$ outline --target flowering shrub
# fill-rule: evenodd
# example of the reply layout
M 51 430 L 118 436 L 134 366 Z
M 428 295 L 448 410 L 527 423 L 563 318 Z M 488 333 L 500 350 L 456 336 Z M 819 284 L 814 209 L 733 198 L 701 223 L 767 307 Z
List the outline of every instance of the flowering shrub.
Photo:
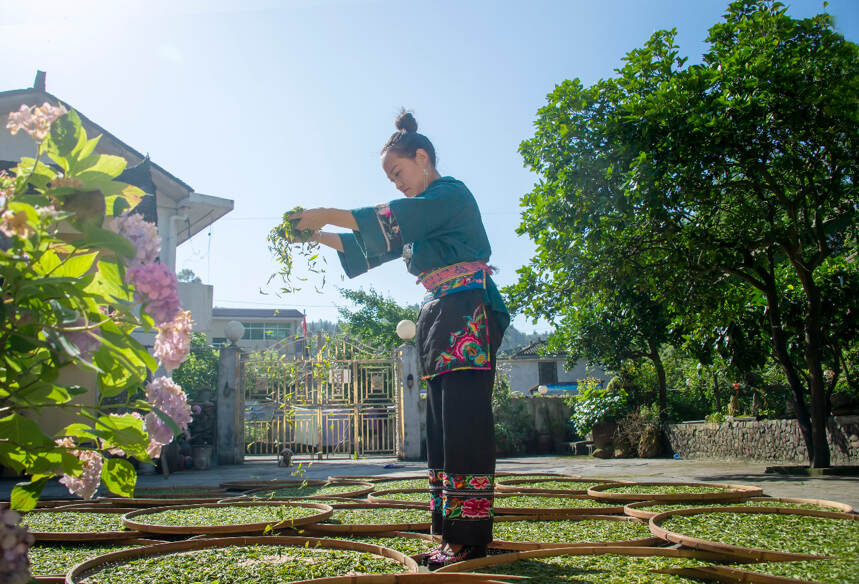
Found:
M 10 173 L 0 173 L 0 393 L 0 463 L 31 478 L 13 488 L 11 502 L 14 509 L 33 509 L 46 482 L 55 477 L 79 497 L 91 498 L 102 481 L 111 492 L 125 496 L 133 494 L 136 473 L 128 457 L 147 462 L 189 424 L 192 415 L 181 387 L 164 377 L 151 379 L 159 364 L 130 334 L 134 329 L 157 330 L 156 355 L 166 370 L 173 369 L 186 358 L 191 327 L 190 314 L 180 310 L 175 275 L 156 261 L 160 248 L 156 227 L 129 211 L 144 197 L 139 188 L 115 180 L 127 166 L 123 158 L 95 153 L 99 138 L 88 138 L 75 112 L 45 104 L 38 107 L 23 106 L 9 116 L 7 127 L 14 133 L 27 132 L 36 142 L 36 157 L 22 159 Z M 16 564 L 21 553 L 10 510 L 0 510 L 4 564 L 3 581 L 16 581 L 14 574 L 27 572 L 26 562 Z M 79 420 L 49 435 L 37 421 L 46 408 L 74 412 Z M 94 375 L 93 387 L 84 388 L 63 382 L 66 369 L 85 369 Z M 97 395 L 96 405 L 84 405 L 78 398 L 89 391 Z M 149 378 L 145 398 L 141 389 Z M 49 156 L 52 166 L 41 161 Z

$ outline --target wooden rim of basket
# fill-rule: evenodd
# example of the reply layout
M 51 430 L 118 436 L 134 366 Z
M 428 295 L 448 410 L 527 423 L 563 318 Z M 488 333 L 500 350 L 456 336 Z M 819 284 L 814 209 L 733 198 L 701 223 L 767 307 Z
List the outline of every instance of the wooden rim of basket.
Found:
M 138 530 L 125 530 L 123 531 L 85 532 L 44 532 L 30 531 L 37 542 L 64 542 L 68 541 L 85 542 L 102 542 L 121 541 L 138 538 L 142 535 Z M 98 507 L 94 508 L 54 508 L 34 509 L 23 514 L 25 518 L 27 514 L 36 513 L 66 512 L 79 513 L 99 513 L 120 514 L 127 513 L 129 509 L 106 508 Z
M 524 577 L 477 573 L 446 573 L 444 577 L 436 576 L 432 573 L 421 573 L 383 574 L 370 574 L 347 576 L 317 578 L 309 580 L 294 581 L 289 584 L 422 584 L 437 584 L 443 582 L 453 584 L 504 584 L 513 580 L 525 579 Z
M 728 566 L 700 566 L 696 567 L 661 570 L 660 572 L 674 575 L 705 579 L 709 581 L 726 582 L 738 582 L 760 584 L 817 584 L 812 581 L 761 573 Z
M 623 506 L 619 504 L 615 505 L 607 505 L 600 507 L 581 507 L 577 508 L 543 507 L 538 508 L 532 507 L 505 507 L 498 501 L 510 497 L 523 496 L 543 498 L 564 498 L 584 500 L 595 500 L 601 502 L 588 495 L 572 494 L 525 493 L 521 494 L 513 493 L 496 493 L 494 497 L 494 510 L 496 514 L 505 515 L 521 515 L 538 516 L 543 519 L 549 519 L 556 518 L 561 519 L 589 515 L 623 515 Z
M 145 556 L 155 556 L 173 553 L 223 547 L 261 545 L 300 547 L 314 543 L 316 548 L 339 549 L 371 553 L 397 561 L 410 572 L 417 572 L 418 566 L 415 560 L 404 554 L 395 550 L 376 545 L 346 540 L 337 540 L 292 536 L 245 536 L 220 538 L 188 540 L 163 543 L 109 553 L 78 564 L 66 574 L 65 584 L 75 584 L 77 578 L 101 565 L 135 559 Z
M 486 567 L 497 566 L 521 560 L 536 559 L 566 555 L 602 555 L 611 554 L 644 557 L 654 556 L 698 559 L 706 561 L 724 561 L 724 557 L 718 554 L 704 552 L 697 550 L 651 547 L 605 546 L 584 546 L 580 547 L 567 547 L 520 551 L 512 551 L 508 553 L 484 557 L 451 564 L 437 569 L 435 573 L 457 572 L 461 571 L 466 572 Z
M 367 498 L 369 502 L 387 504 L 395 504 L 409 508 L 422 509 L 428 509 L 430 506 L 429 497 L 430 499 L 430 493 L 428 489 L 414 488 L 410 489 L 394 489 L 375 491 L 368 494 Z M 394 499 L 388 499 L 384 496 L 398 493 L 422 493 L 426 494 L 427 502 L 410 501 Z
M 743 505 L 754 506 L 750 503 L 764 501 L 775 501 L 788 503 L 816 505 L 823 507 L 829 507 L 839 512 L 850 513 L 854 511 L 853 507 L 847 504 L 834 501 L 818 499 L 793 498 L 785 497 L 768 497 L 752 497 L 743 501 Z M 658 512 L 646 511 L 645 508 L 650 506 L 664 504 L 664 501 L 656 501 L 650 500 L 627 503 L 624 507 L 624 514 L 646 521 L 658 514 Z
M 339 498 L 357 498 L 366 495 L 374 490 L 374 484 L 366 482 L 358 482 L 344 481 L 333 483 L 329 481 L 323 481 L 318 485 L 314 484 L 312 485 L 308 483 L 306 486 L 330 486 L 355 485 L 357 488 L 351 491 L 336 493 L 335 496 Z M 283 488 L 290 488 L 283 486 L 276 487 L 267 487 L 252 489 L 243 493 L 243 496 L 252 497 L 258 494 Z M 278 498 L 296 498 L 298 497 L 306 499 L 329 499 L 333 497 L 328 495 L 317 495 L 287 496 Z M 303 482 L 295 486 L 300 486 Z
M 306 525 L 328 519 L 334 511 L 330 506 L 318 503 L 304 502 L 284 502 L 250 501 L 248 502 L 197 504 L 191 505 L 169 506 L 141 509 L 125 514 L 122 518 L 125 525 L 133 528 L 140 532 L 151 533 L 178 534 L 216 534 L 245 533 L 265 530 L 269 525 L 273 530 Z M 290 506 L 305 507 L 319 510 L 319 513 L 303 517 L 281 521 L 269 521 L 245 524 L 198 526 L 181 526 L 150 524 L 138 522 L 134 518 L 169 510 L 196 508 L 227 507 L 232 506 Z
M 214 503 L 220 501 L 223 497 L 189 498 L 108 498 L 98 499 L 107 507 L 114 506 L 140 508 L 143 507 L 154 507 L 178 505 L 186 505 L 198 503 L 202 504 L 209 503 Z
M 630 547 L 656 547 L 666 543 L 658 537 L 652 536 L 628 540 L 581 542 L 537 542 L 523 541 L 493 540 L 488 547 L 505 550 L 527 550 L 590 546 L 595 547 L 613 546 Z M 621 521 L 643 523 L 637 519 L 620 515 L 603 515 L 601 516 L 587 516 L 563 520 L 581 521 L 596 520 Z M 535 520 L 528 516 L 511 517 L 497 518 L 495 522 L 514 522 Z
M 584 477 L 560 477 L 554 478 L 514 479 L 507 479 L 496 482 L 496 490 L 500 492 L 511 492 L 545 494 L 587 494 L 587 488 L 577 489 L 572 488 L 568 489 L 556 488 L 541 488 L 538 486 L 517 486 L 521 484 L 532 485 L 549 482 L 568 482 L 572 485 L 579 483 L 616 484 L 626 484 L 622 481 L 596 479 Z
M 708 502 L 723 501 L 727 502 L 744 500 L 753 497 L 761 496 L 763 492 L 762 488 L 745 485 L 718 483 L 690 482 L 631 482 L 623 484 L 609 483 L 601 484 L 587 489 L 587 495 L 597 500 L 622 503 L 643 501 L 680 502 Z M 611 493 L 603 491 L 611 488 L 621 486 L 639 486 L 688 486 L 707 487 L 723 489 L 723 492 L 699 493 Z
M 401 476 L 383 475 L 381 476 L 377 475 L 373 476 L 367 475 L 346 475 L 340 476 L 328 475 L 328 482 L 345 482 L 353 481 L 375 483 L 398 480 L 407 480 L 420 479 L 429 480 L 426 472 L 419 474 L 412 474 Z
M 660 513 L 650 518 L 648 524 L 651 531 L 655 536 L 670 542 L 683 545 L 690 548 L 722 554 L 726 559 L 733 560 L 765 562 L 770 561 L 783 561 L 811 559 L 824 559 L 828 556 L 790 552 L 781 552 L 705 540 L 672 532 L 662 527 L 661 523 L 673 516 L 681 516 L 701 514 L 725 513 L 798 515 L 846 520 L 859 520 L 859 515 L 837 512 L 771 507 L 728 506 L 730 507 L 701 507 L 677 510 Z
M 256 489 L 296 486 L 302 484 L 314 486 L 320 486 L 328 483 L 329 481 L 318 479 L 273 479 L 269 480 L 226 481 L 219 484 L 219 488 L 230 491 L 246 491 Z
M 430 529 L 432 523 L 431 519 L 425 522 L 396 523 L 382 524 L 325 524 L 321 521 L 305 527 L 305 531 L 309 533 L 330 534 L 349 534 L 376 535 L 383 532 L 406 531 L 421 531 Z M 369 509 L 388 508 L 400 509 L 404 507 L 369 503 L 355 503 L 349 504 L 337 505 L 336 509 Z

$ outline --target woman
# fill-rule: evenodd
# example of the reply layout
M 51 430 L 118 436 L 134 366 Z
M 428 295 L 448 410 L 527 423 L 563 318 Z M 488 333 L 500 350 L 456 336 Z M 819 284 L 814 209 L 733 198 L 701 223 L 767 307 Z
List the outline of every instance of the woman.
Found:
M 417 124 L 411 113 L 402 112 L 396 121 L 397 130 L 381 150 L 383 171 L 405 197 L 380 205 L 351 210 L 331 209 L 312 209 L 301 212 L 296 228 L 316 231 L 311 239 L 337 250 L 345 273 L 351 278 L 399 256 L 427 290 L 417 322 L 416 343 L 423 375 L 428 384 L 427 441 L 433 532 L 442 536 L 442 546 L 425 555 L 425 563 L 433 567 L 485 555 L 492 531 L 495 455 L 491 397 L 495 371 L 495 354 L 510 317 L 492 278 L 488 262 L 491 250 L 474 197 L 461 181 L 438 174 L 434 145 L 417 130 Z M 341 234 L 318 231 L 327 224 L 352 229 L 352 233 Z

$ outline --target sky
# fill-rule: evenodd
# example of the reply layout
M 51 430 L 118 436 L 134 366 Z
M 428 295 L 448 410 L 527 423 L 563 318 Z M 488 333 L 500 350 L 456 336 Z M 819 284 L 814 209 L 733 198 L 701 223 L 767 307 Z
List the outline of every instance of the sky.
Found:
M 535 249 L 528 237 L 517 235 L 521 199 L 539 178 L 524 166 L 517 147 L 532 135 L 537 112 L 557 83 L 577 77 L 586 85 L 614 75 L 626 53 L 641 46 L 656 30 L 676 28 L 681 55 L 696 63 L 706 48 L 707 30 L 724 15 L 729 0 L 439 0 L 416 2 L 382 0 L 230 1 L 212 0 L 132 1 L 0 0 L 0 91 L 31 87 L 37 70 L 47 71 L 47 89 L 202 193 L 234 200 L 235 210 L 178 248 L 177 269 L 189 268 L 214 289 L 214 306 L 245 308 L 293 308 L 306 312 L 308 320 L 338 320 L 337 306 L 348 306 L 337 287 L 373 289 L 403 304 L 419 303 L 423 290 L 397 259 L 354 279 L 345 279 L 335 252 L 325 249 L 326 285 L 318 292 L 312 282 L 296 293 L 280 296 L 275 282 L 266 283 L 278 267 L 267 247 L 266 234 L 294 206 L 352 208 L 382 203 L 400 196 L 381 170 L 379 150 L 394 130 L 393 120 L 402 106 L 410 109 L 438 152 L 438 171 L 464 181 L 478 200 L 493 251 L 491 263 L 500 269 L 494 277 L 500 287 L 517 281 L 516 269 L 528 263 Z M 835 17 L 836 29 L 852 42 L 859 42 L 859 0 L 830 0 L 827 10 Z M 785 1 L 793 18 L 808 17 L 823 10 L 822 0 Z M 525 332 L 546 331 L 549 324 L 516 316 L 514 326 Z

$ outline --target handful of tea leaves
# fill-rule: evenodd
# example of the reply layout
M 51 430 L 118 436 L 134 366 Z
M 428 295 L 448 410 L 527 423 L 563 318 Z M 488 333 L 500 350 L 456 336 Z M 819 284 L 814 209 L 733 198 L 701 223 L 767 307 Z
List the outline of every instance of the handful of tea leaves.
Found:
M 278 276 L 281 280 L 281 292 L 290 293 L 300 290 L 300 283 L 309 280 L 306 276 L 295 274 L 295 258 L 300 257 L 304 258 L 306 265 L 306 272 L 316 274 L 322 274 L 322 281 L 320 285 L 315 287 L 318 293 L 325 284 L 324 265 L 326 259 L 319 254 L 319 243 L 309 240 L 315 230 L 300 230 L 296 228 L 301 217 L 289 218 L 302 212 L 303 208 L 299 206 L 284 213 L 281 223 L 272 229 L 267 238 L 269 249 L 274 255 L 280 266 L 279 271 L 269 277 L 268 283 Z

